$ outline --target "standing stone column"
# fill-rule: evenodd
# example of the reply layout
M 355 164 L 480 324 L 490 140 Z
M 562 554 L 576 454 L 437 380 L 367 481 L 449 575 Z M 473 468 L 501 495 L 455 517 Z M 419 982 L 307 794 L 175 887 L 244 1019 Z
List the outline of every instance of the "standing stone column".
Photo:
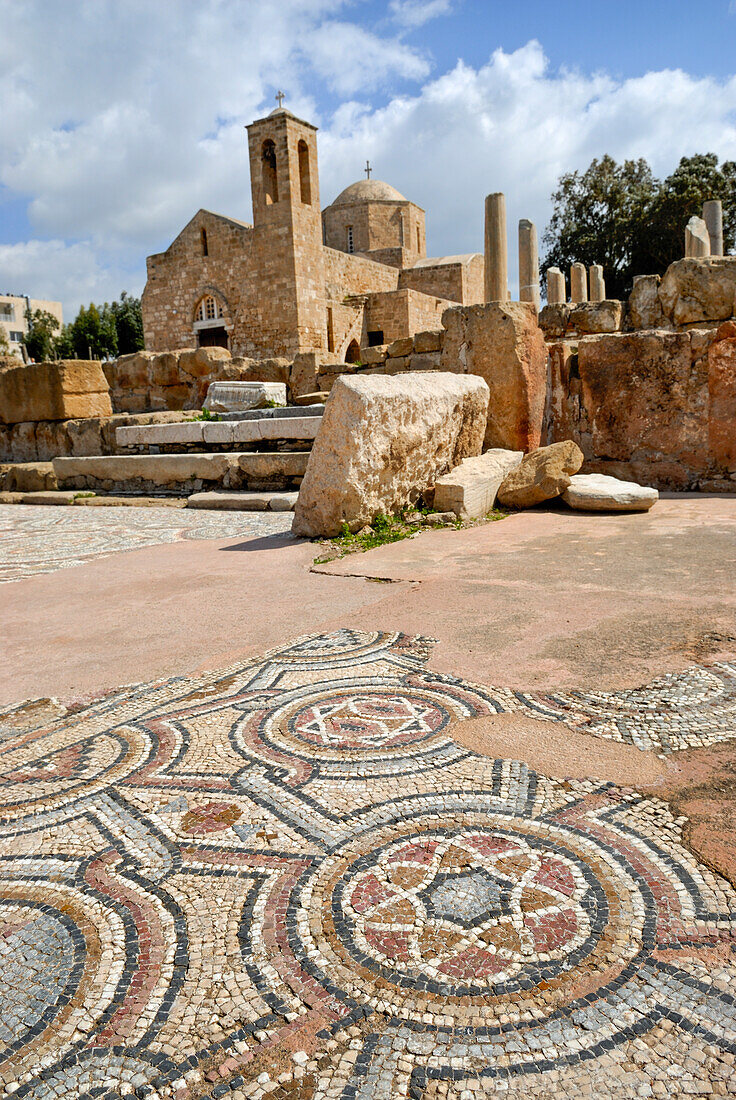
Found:
M 605 283 L 603 275 L 603 267 L 599 264 L 592 264 L 589 269 L 589 300 L 592 302 L 600 302 L 605 300 Z
M 539 266 L 537 232 L 536 227 L 532 222 L 526 219 L 520 219 L 518 229 L 519 288 L 519 299 L 523 302 L 532 302 L 539 313 L 540 307 Z
M 566 300 L 565 276 L 558 267 L 552 267 L 547 270 L 547 300 L 548 304 L 564 304 Z
M 498 301 L 507 301 L 508 295 L 506 214 L 504 193 L 494 193 L 487 196 L 485 202 L 485 302 Z
M 710 254 L 714 256 L 723 256 L 723 229 L 722 206 L 721 200 L 709 200 L 703 203 L 702 216 L 708 232 L 710 243 Z
M 685 257 L 707 257 L 711 254 L 709 234 L 703 219 L 694 216 L 689 219 L 685 231 Z
M 584 264 L 580 262 L 576 262 L 571 265 L 570 274 L 571 302 L 575 304 L 588 301 L 587 284 L 587 272 Z

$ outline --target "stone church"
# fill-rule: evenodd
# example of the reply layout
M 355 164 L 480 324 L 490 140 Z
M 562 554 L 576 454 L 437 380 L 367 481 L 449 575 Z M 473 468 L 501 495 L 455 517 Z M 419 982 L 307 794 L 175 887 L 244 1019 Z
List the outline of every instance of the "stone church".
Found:
M 424 211 L 387 183 L 369 178 L 351 184 L 322 212 L 320 203 L 316 128 L 281 106 L 248 126 L 253 224 L 200 209 L 165 251 L 147 258 L 147 281 L 142 298 L 145 348 L 152 351 L 215 345 L 226 347 L 235 355 L 257 358 L 317 351 L 327 361 L 356 361 L 362 346 L 380 345 L 425 329 L 439 328 L 442 313 L 447 306 L 483 302 L 483 255 L 479 254 L 427 258 Z

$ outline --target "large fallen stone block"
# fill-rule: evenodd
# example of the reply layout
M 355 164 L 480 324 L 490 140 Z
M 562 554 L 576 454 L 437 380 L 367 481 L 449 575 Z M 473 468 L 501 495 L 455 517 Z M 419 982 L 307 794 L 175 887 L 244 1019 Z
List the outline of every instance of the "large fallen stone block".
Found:
M 655 330 L 585 337 L 578 342 L 578 360 L 582 404 L 586 412 L 594 456 L 628 463 L 633 455 L 646 454 L 664 456 L 694 470 L 704 463 L 707 452 L 707 363 L 693 360 L 690 334 Z
M 570 325 L 580 334 L 591 334 L 615 332 L 621 330 L 623 317 L 623 305 L 621 301 L 605 299 L 597 302 L 587 302 L 579 303 L 571 309 L 569 320 Z
M 567 440 L 541 448 L 525 456 L 520 465 L 506 477 L 499 488 L 498 501 L 505 506 L 520 509 L 527 508 L 558 496 L 569 486 L 571 477 L 581 468 L 584 458 L 582 451 L 573 441 Z
M 627 303 L 627 319 L 629 327 L 635 330 L 658 328 L 662 327 L 665 321 L 665 317 L 659 297 L 659 289 L 661 282 L 660 276 L 655 274 L 638 276 L 634 277 L 633 287 Z
M 665 316 L 678 325 L 710 321 L 725 320 L 733 316 L 736 290 L 736 256 L 720 257 L 686 258 L 672 263 L 666 271 L 659 288 L 659 297 Z
M 584 475 L 576 474 L 571 476 L 569 486 L 562 492 L 562 498 L 572 509 L 586 511 L 648 511 L 659 498 L 659 494 L 656 489 L 621 480 L 607 475 L 593 473 Z
M 194 350 L 183 350 L 178 353 L 179 357 L 178 361 L 180 371 L 195 378 L 202 377 L 213 373 L 225 363 L 229 363 L 231 359 L 230 351 L 220 347 L 201 347 Z
M 99 361 L 61 360 L 60 361 L 26 365 L 0 372 L 0 420 L 7 424 L 12 424 L 43 420 L 61 420 L 99 416 L 110 416 L 112 412 L 108 384 Z
M 464 519 L 480 518 L 488 514 L 494 506 L 500 485 L 511 471 L 520 465 L 524 452 L 499 449 L 492 449 L 479 456 L 465 459 L 454 470 L 438 479 L 435 486 L 434 507 L 438 512 L 452 512 Z
M 488 383 L 490 397 L 484 447 L 527 451 L 539 447 L 546 394 L 547 368 L 547 352 L 543 334 L 537 323 L 537 314 L 533 302 L 493 302 L 482 305 L 453 307 L 443 313 L 442 322 L 446 330 L 441 353 L 441 370 L 478 375 Z
M 340 377 L 333 386 L 309 460 L 295 511 L 293 533 L 307 537 L 336 536 L 346 523 L 353 532 L 372 522 L 378 514 L 392 514 L 416 501 L 420 494 L 434 486 L 438 478 L 458 465 L 465 458 L 481 454 L 488 406 L 488 386 L 481 378 L 436 372 L 425 374 L 419 372 L 404 376 Z
M 218 413 L 263 408 L 270 404 L 287 405 L 286 384 L 278 382 L 214 381 L 209 386 L 203 407 L 209 411 Z

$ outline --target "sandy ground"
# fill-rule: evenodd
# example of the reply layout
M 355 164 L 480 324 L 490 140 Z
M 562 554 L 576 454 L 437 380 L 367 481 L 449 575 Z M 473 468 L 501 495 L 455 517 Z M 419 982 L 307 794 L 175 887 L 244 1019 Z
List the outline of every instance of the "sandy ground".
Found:
M 432 667 L 475 681 L 519 688 L 614 688 L 639 685 L 660 673 L 736 653 L 736 496 L 663 498 L 649 515 L 592 516 L 563 511 L 532 511 L 465 531 L 439 530 L 326 565 L 312 566 L 318 547 L 280 534 L 246 539 L 188 541 L 114 554 L 68 569 L 0 586 L 0 626 L 4 652 L 0 682 L 0 705 L 35 696 L 70 697 L 131 682 L 213 668 L 305 634 L 346 626 L 403 631 L 437 638 Z

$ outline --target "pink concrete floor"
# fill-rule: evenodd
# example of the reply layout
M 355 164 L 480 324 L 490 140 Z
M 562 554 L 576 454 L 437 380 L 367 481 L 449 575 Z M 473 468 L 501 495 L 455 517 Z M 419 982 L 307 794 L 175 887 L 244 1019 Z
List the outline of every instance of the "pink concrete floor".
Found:
M 46 695 L 66 699 L 128 683 L 224 665 L 302 635 L 347 626 L 425 634 L 439 639 L 431 658 L 432 667 L 475 681 L 517 688 L 634 686 L 660 673 L 736 653 L 736 497 L 684 497 L 662 499 L 649 515 L 585 515 L 564 511 L 532 511 L 464 531 L 440 530 L 323 566 L 311 566 L 319 548 L 281 536 L 177 543 L 112 555 L 76 567 L 7 584 L 0 591 L 0 634 L 4 651 L 0 681 L 0 704 Z

